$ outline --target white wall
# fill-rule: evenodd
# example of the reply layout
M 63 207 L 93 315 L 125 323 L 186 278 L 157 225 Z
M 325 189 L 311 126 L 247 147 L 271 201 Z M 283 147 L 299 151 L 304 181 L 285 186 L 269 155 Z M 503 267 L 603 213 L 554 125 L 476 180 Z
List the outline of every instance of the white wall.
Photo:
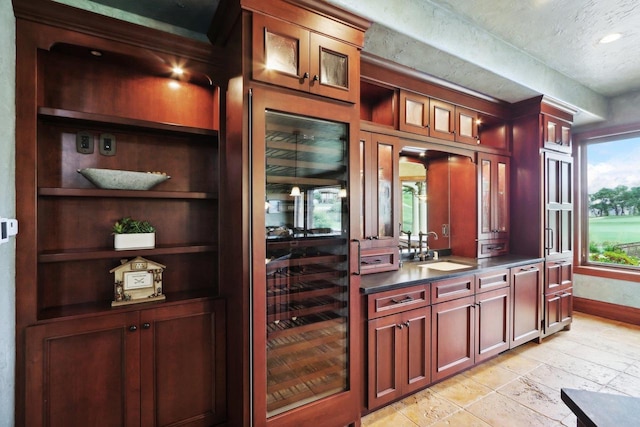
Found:
M 0 190 L 0 217 L 15 218 L 15 28 L 15 20 L 11 0 L 0 0 Z M 14 425 L 15 320 L 15 239 L 11 238 L 10 242 L 0 245 L 0 427 L 9 427 Z

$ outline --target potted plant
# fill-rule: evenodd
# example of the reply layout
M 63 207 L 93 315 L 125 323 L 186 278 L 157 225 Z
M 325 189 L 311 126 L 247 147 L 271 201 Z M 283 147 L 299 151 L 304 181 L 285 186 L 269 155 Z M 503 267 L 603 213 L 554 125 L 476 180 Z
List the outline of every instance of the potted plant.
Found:
M 155 228 L 147 221 L 141 221 L 133 219 L 129 217 L 124 217 L 115 222 L 112 228 L 114 236 L 114 250 L 152 249 L 155 247 Z

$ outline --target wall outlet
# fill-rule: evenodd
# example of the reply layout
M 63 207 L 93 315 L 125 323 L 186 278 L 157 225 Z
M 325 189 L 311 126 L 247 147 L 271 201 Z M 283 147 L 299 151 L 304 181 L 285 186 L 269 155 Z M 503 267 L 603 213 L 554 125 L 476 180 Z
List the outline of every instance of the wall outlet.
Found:
M 94 136 L 89 132 L 85 131 L 81 131 L 76 134 L 76 148 L 78 153 L 85 154 L 92 154 L 94 151 Z
M 114 156 L 116 153 L 116 139 L 114 135 L 105 133 L 100 135 L 100 139 L 99 148 L 100 154 L 106 156 Z

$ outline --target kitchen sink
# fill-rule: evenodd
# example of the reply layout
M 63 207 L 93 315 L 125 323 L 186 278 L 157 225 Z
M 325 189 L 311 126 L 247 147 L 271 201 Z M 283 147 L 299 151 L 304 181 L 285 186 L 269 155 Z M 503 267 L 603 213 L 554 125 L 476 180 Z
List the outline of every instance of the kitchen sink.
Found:
M 447 261 L 441 261 L 437 262 L 422 264 L 418 267 L 428 268 L 443 271 L 451 271 L 468 268 L 473 266 Z

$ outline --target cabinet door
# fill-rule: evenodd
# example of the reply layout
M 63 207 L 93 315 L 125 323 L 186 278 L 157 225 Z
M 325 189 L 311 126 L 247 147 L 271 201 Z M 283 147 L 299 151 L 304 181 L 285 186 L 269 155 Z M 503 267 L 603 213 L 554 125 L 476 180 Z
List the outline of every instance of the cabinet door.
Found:
M 400 93 L 400 121 L 399 126 L 400 130 L 423 135 L 429 135 L 429 98 L 425 96 L 401 90 Z
M 543 272 L 542 267 L 542 263 L 538 263 L 528 266 L 511 268 L 512 321 L 512 330 L 510 347 L 512 348 L 529 341 L 540 337 L 541 329 L 541 304 Z
M 547 115 L 543 115 L 543 147 L 549 149 L 566 153 L 571 153 L 571 125 L 567 122 Z
M 569 325 L 572 320 L 572 288 L 563 290 L 545 295 L 545 336 L 561 330 Z
M 253 79 L 294 89 L 308 91 L 310 75 L 309 58 L 309 32 L 301 27 L 255 13 L 253 17 Z
M 402 353 L 403 349 L 401 344 L 403 323 L 403 313 L 392 315 L 368 321 L 368 378 L 369 382 L 368 389 L 368 408 L 372 409 L 383 405 L 401 396 L 403 383 L 402 378 Z
M 180 424 L 186 426 L 209 426 L 225 418 L 225 313 L 223 299 L 214 301 L 199 302 L 142 311 L 140 323 L 141 355 L 141 384 L 142 426 L 164 426 Z
M 545 287 L 544 293 L 549 293 L 572 287 L 573 279 L 572 274 L 573 271 L 571 258 L 570 258 L 546 262 Z
M 455 106 L 438 100 L 430 99 L 429 108 L 430 112 L 429 129 L 429 135 L 436 138 L 453 141 L 455 138 Z
M 509 348 L 510 329 L 510 295 L 508 286 L 503 288 L 481 293 L 476 295 L 476 348 L 475 363 L 479 362 L 502 352 Z
M 475 296 L 470 296 L 432 306 L 432 379 L 436 381 L 454 374 L 474 364 L 475 348 Z
M 478 203 L 479 207 L 478 226 L 478 240 L 495 239 L 507 239 L 509 226 L 509 160 L 507 157 L 481 153 L 478 153 Z
M 73 426 L 139 426 L 141 413 L 140 400 L 140 334 L 137 311 L 84 319 L 80 321 L 64 321 L 29 327 L 26 331 L 26 390 L 25 425 L 34 426 L 68 427 Z
M 389 247 L 397 247 L 399 237 L 398 178 L 398 141 L 396 137 L 372 133 L 361 132 L 360 147 L 360 162 L 362 195 L 361 208 L 361 233 L 362 248 Z
M 480 143 L 478 128 L 478 113 L 472 110 L 459 107 L 455 107 L 455 141 L 476 145 Z
M 404 333 L 404 344 L 403 355 L 406 362 L 402 365 L 403 369 L 406 373 L 401 376 L 405 381 L 403 389 L 404 395 L 427 386 L 431 380 L 431 367 L 430 363 L 431 355 L 431 308 L 427 307 L 423 309 L 418 309 L 406 312 L 403 317 Z
M 431 380 L 431 310 L 429 306 L 371 320 L 368 323 L 368 376 L 369 380 L 368 403 L 368 409 L 372 410 L 405 395 L 427 386 Z
M 545 245 L 545 256 L 550 259 L 572 255 L 573 239 L 573 178 L 572 173 L 573 159 L 569 156 L 546 152 L 544 156 L 545 166 L 545 206 L 546 210 L 544 239 Z
M 311 93 L 355 103 L 359 96 L 359 58 L 358 50 L 354 47 L 315 33 L 310 33 L 310 76 L 309 89 Z

